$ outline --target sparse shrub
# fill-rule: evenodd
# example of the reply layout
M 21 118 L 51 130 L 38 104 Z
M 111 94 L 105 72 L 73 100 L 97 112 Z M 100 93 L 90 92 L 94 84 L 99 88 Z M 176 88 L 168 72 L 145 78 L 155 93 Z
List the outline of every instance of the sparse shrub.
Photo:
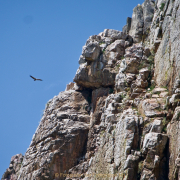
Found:
M 102 137 L 104 135 L 105 131 L 106 130 L 102 130 L 100 133 L 100 137 Z
M 138 164 L 138 173 L 141 173 L 143 168 L 143 161 L 140 161 Z
M 162 132 L 167 133 L 167 123 L 168 123 L 166 119 L 166 117 L 164 117 L 162 121 L 163 127 Z
M 127 96 L 123 94 L 120 94 L 120 98 L 123 99 Z
M 121 64 L 117 64 L 115 70 L 119 71 L 120 65 Z
M 148 88 L 151 89 L 147 91 L 150 92 L 155 88 L 155 85 L 152 85 Z
M 160 10 L 163 11 L 165 4 L 166 3 L 161 3 L 161 5 Z
M 100 42 L 99 45 L 104 44 L 106 43 L 104 42 Z
M 150 66 L 154 65 L 154 56 L 156 55 L 152 54 L 148 57 L 148 59 Z
M 162 132 L 167 133 L 167 127 L 165 125 L 162 130 Z

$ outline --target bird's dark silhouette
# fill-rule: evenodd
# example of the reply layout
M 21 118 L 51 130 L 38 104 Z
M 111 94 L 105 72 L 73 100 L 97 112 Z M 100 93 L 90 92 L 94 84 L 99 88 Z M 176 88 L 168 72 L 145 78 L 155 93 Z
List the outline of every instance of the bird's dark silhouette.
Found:
M 35 80 L 33 81 L 42 81 L 42 79 L 38 79 L 30 75 L 31 78 Z

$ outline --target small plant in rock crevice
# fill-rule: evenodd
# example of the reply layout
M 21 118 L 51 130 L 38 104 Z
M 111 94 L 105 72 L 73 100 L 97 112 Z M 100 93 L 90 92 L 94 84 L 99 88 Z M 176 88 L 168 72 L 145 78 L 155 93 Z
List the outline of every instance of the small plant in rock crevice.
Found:
M 166 3 L 161 3 L 161 5 L 160 10 L 163 11 L 165 4 Z
M 106 43 L 104 42 L 100 42 L 99 45 L 104 44 Z
M 162 123 L 163 127 L 162 132 L 167 133 L 167 126 L 168 122 L 165 116 L 162 121 Z
M 149 88 L 148 92 L 154 91 L 153 90 L 155 87 L 155 85 L 149 85 L 151 86 L 147 88 Z
M 104 136 L 105 130 L 102 130 L 100 133 L 100 137 Z

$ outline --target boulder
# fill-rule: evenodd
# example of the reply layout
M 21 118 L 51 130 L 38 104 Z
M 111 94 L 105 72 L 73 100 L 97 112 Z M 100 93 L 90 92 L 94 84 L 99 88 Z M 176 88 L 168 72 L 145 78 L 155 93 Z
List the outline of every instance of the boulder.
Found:
M 162 120 L 160 119 L 155 119 L 152 124 L 152 126 L 150 130 L 150 132 L 152 132 L 161 133 L 161 132 L 163 128 Z
M 130 36 L 128 36 L 122 32 L 117 30 L 105 29 L 103 33 L 101 33 L 98 35 L 94 36 L 90 36 L 85 45 L 83 48 L 82 55 L 80 56 L 79 63 L 80 64 L 79 69 L 78 69 L 74 78 L 74 82 L 79 86 L 92 89 L 96 88 L 114 86 L 115 84 L 115 77 L 117 73 L 116 65 L 117 61 L 121 61 L 121 59 L 124 55 L 125 51 L 125 49 L 130 43 Z
M 100 48 L 99 43 L 95 41 L 96 42 L 91 42 L 84 46 L 83 48 L 82 55 L 85 59 L 89 61 L 93 61 L 97 60 L 100 54 Z

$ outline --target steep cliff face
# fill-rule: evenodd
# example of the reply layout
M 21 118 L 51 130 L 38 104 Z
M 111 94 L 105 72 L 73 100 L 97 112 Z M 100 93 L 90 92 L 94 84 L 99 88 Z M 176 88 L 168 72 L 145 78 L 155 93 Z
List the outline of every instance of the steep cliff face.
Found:
M 158 86 L 168 86 L 170 91 L 174 90 L 177 88 L 175 83 L 180 79 L 179 74 L 180 70 L 179 65 L 180 67 L 179 61 L 180 57 L 179 50 L 180 24 L 180 20 L 179 17 L 180 13 L 180 9 L 179 7 L 180 3 L 178 0 L 174 1 L 173 0 L 169 0 L 167 1 L 162 1 L 161 3 L 157 3 L 157 11 L 153 19 L 153 22 L 151 28 L 151 33 L 150 37 L 155 37 L 151 39 L 150 39 L 156 48 L 155 63 L 155 76 L 156 82 Z
M 134 8 L 132 18 L 127 18 L 127 24 L 123 27 L 123 32 L 110 29 L 106 29 L 98 35 L 90 36 L 83 48 L 79 61 L 80 65 L 74 77 L 74 83 L 68 84 L 65 91 L 61 92 L 47 103 L 45 111 L 40 123 L 34 135 L 31 143 L 24 157 L 17 155 L 12 158 L 10 165 L 3 176 L 2 180 L 16 179 L 21 180 L 65 180 L 76 180 L 80 179 L 89 180 L 101 179 L 120 180 L 158 180 L 165 179 L 175 180 L 180 179 L 180 143 L 179 126 L 180 110 L 179 105 L 180 99 L 179 54 L 179 30 L 180 24 L 179 20 L 180 14 L 179 0 L 146 0 L 143 4 Z

